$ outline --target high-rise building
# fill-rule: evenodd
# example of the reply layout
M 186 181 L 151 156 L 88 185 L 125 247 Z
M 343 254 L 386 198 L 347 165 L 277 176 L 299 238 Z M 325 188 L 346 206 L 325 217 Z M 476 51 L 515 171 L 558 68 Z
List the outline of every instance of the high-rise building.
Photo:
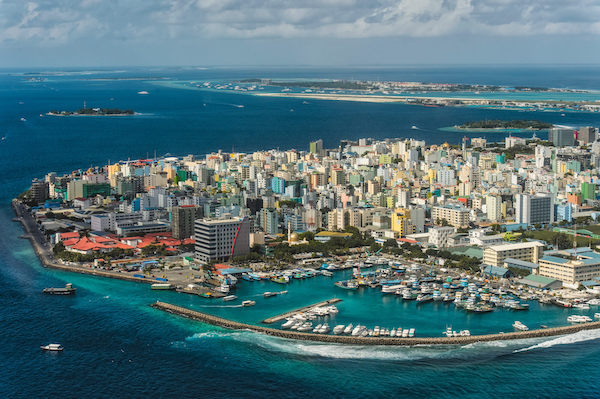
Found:
M 552 142 L 556 147 L 572 146 L 575 145 L 575 133 L 573 129 L 559 128 L 550 128 L 548 135 L 548 140 Z
M 596 141 L 597 135 L 597 129 L 593 127 L 581 127 L 578 131 L 577 137 L 579 141 L 583 142 L 585 144 L 591 143 L 595 141 Z
M 539 194 L 535 195 L 525 194 L 516 194 L 515 208 L 516 222 L 519 223 L 531 225 L 538 224 L 548 224 L 554 222 L 554 198 L 552 194 Z
M 591 183 L 585 183 L 585 182 L 581 184 L 581 192 L 583 201 L 588 200 L 594 200 L 596 197 L 596 192 L 595 194 L 596 189 L 596 185 Z
M 501 196 L 497 195 L 487 195 L 486 198 L 486 208 L 487 216 L 488 220 L 493 221 L 498 221 L 502 219 L 501 206 L 502 200 Z
M 319 140 L 312 142 L 310 142 L 309 149 L 310 153 L 319 155 L 320 154 L 322 153 L 323 149 L 323 143 L 322 139 L 319 139 Z
M 172 233 L 174 238 L 179 239 L 184 239 L 193 236 L 194 232 L 194 226 L 195 220 L 201 218 L 203 215 L 203 208 L 195 205 L 183 205 L 181 206 L 176 206 L 172 208 Z
M 195 223 L 195 256 L 197 260 L 207 263 L 214 260 L 226 260 L 232 257 L 244 255 L 249 253 L 249 222 L 247 218 L 232 218 L 230 219 L 198 219 Z
M 49 198 L 49 183 L 43 180 L 33 179 L 30 190 L 31 198 L 38 204 L 43 202 Z

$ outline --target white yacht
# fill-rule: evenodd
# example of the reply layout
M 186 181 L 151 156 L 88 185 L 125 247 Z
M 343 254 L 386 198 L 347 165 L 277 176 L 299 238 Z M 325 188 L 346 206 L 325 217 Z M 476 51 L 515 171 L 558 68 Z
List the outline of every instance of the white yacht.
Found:
M 328 324 L 329 323 L 324 323 L 319 330 L 318 333 L 323 334 L 329 333 L 330 332 L 330 328 Z
M 223 297 L 223 301 L 232 301 L 238 298 L 237 297 L 236 295 L 235 295 L 230 295 Z
M 345 328 L 343 332 L 345 334 L 351 334 L 353 330 L 353 325 L 352 323 L 345 327 Z
M 47 345 L 41 346 L 40 348 L 45 351 L 63 351 L 64 348 L 59 344 L 49 344 Z
M 408 337 L 409 336 L 411 338 L 413 338 L 415 334 L 415 329 L 413 328 L 412 327 L 409 331 Z
M 402 333 L 402 337 L 405 338 L 407 338 L 409 335 L 409 329 L 403 329 Z
M 600 298 L 593 298 L 587 302 L 589 305 L 596 306 L 600 306 Z
M 310 322 L 306 322 L 301 325 L 301 326 L 297 328 L 297 331 L 302 332 L 307 332 L 311 330 L 312 330 L 312 323 Z
M 281 327 L 284 329 L 288 329 L 289 328 L 298 322 L 296 321 L 298 320 L 291 318 L 290 319 L 286 319 L 288 320 L 284 323 L 283 323 Z
M 346 326 L 342 324 L 339 324 L 333 328 L 333 332 L 335 335 L 339 335 L 345 331 L 343 330 L 347 327 Z
M 582 323 L 591 322 L 592 320 L 591 318 L 587 316 L 577 315 L 572 315 L 567 318 L 567 320 L 568 322 L 573 323 Z
M 519 321 L 515 321 L 513 324 L 513 327 L 518 330 L 523 331 L 528 331 L 529 329 L 529 327 L 528 327 Z
M 321 328 L 323 325 L 324 324 L 319 324 L 313 329 L 313 333 L 319 333 Z

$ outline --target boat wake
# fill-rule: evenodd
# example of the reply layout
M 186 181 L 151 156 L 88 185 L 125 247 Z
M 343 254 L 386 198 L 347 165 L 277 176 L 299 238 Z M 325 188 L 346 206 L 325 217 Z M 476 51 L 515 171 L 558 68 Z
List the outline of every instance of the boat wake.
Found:
M 198 305 L 198 307 L 207 308 L 239 308 L 243 306 L 243 305 L 239 304 L 241 305 Z
M 549 348 L 558 345 L 564 345 L 593 340 L 600 339 L 600 330 L 587 330 L 563 336 L 561 336 L 539 343 L 535 345 L 513 351 L 515 353 L 529 351 L 537 349 Z
M 494 358 L 515 353 L 518 349 L 539 341 L 539 339 L 533 339 L 484 342 L 465 345 L 426 345 L 404 346 L 374 346 L 335 344 L 294 340 L 275 337 L 248 331 L 211 330 L 209 331 L 196 333 L 186 338 L 186 342 L 205 339 L 231 339 L 269 351 L 296 356 L 337 359 L 344 360 L 372 360 L 396 362 L 410 362 L 419 361 Z

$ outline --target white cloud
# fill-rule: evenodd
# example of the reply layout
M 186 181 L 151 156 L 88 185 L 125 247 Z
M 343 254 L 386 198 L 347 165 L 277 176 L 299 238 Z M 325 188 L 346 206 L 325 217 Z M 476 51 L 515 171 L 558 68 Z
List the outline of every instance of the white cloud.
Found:
M 101 39 L 148 41 L 167 38 L 177 39 L 214 38 L 292 38 L 296 37 L 351 38 L 382 37 L 424 37 L 465 34 L 518 36 L 523 35 L 600 34 L 600 3 L 596 0 L 565 1 L 561 0 L 289 0 L 134 0 L 121 1 L 79 0 L 40 0 L 29 2 L 18 0 L 0 0 L 0 42 L 16 42 L 66 43 L 90 36 Z

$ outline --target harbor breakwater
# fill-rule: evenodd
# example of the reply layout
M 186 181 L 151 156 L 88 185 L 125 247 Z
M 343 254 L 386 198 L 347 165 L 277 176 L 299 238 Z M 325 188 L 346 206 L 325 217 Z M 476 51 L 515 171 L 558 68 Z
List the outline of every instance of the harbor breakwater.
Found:
M 272 336 L 289 339 L 333 343 L 359 345 L 390 345 L 395 346 L 430 345 L 462 345 L 479 342 L 524 339 L 564 335 L 586 330 L 596 329 L 600 328 L 600 321 L 552 328 L 496 334 L 476 335 L 461 337 L 416 337 L 412 338 L 382 337 L 358 337 L 338 335 L 324 335 L 277 329 L 242 323 L 215 316 L 163 302 L 158 301 L 149 306 L 163 311 L 216 326 L 237 330 L 247 330 Z

